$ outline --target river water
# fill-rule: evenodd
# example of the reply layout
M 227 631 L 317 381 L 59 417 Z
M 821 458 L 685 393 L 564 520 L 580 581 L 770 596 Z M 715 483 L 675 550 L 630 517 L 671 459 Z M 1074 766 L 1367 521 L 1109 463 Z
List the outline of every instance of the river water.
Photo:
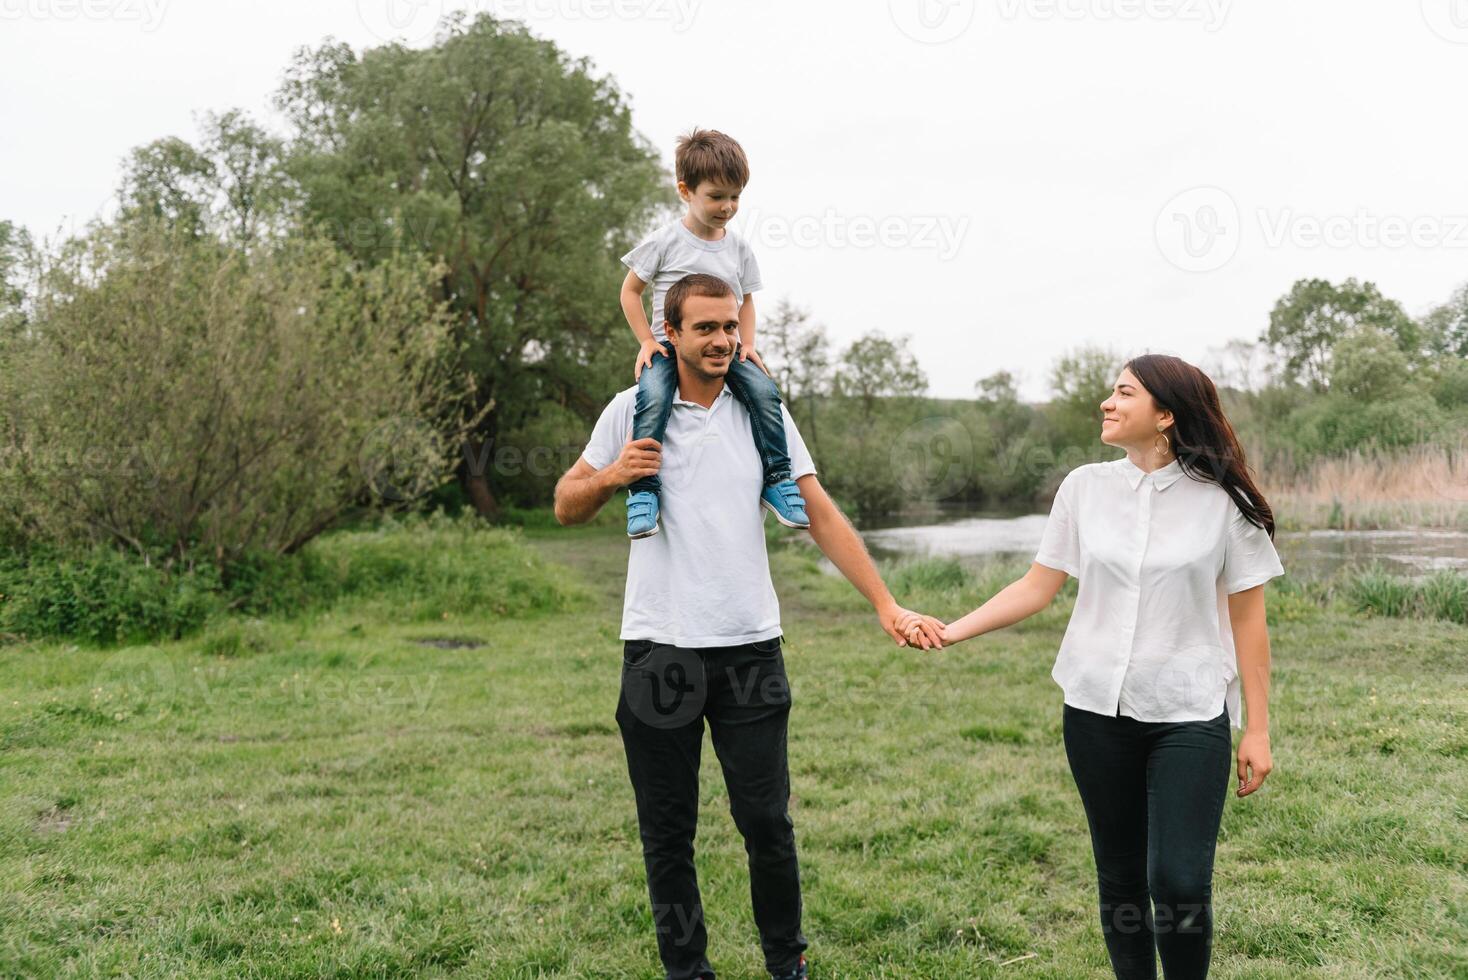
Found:
M 1468 571 L 1468 530 L 1418 530 L 1276 532 L 1275 544 L 1287 573 L 1300 580 L 1329 577 L 1340 570 L 1368 566 L 1374 561 L 1395 574 L 1418 576 L 1443 568 Z M 870 550 L 878 557 L 938 556 L 977 561 L 994 557 L 1033 559 L 1047 519 L 1047 513 L 1021 514 L 983 511 L 923 516 L 889 522 L 860 531 Z

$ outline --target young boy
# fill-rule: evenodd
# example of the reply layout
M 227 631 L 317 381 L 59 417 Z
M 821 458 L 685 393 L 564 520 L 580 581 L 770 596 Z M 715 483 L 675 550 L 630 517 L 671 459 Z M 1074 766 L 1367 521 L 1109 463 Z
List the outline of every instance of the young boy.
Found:
M 630 268 L 621 290 L 621 306 L 641 346 L 633 371 L 638 384 L 632 439 L 656 438 L 661 444 L 677 386 L 677 370 L 667 346 L 663 301 L 668 288 L 685 275 L 702 272 L 720 277 L 734 289 L 739 306 L 739 350 L 731 362 L 725 382 L 747 410 L 765 474 L 761 502 L 786 527 L 809 528 L 804 499 L 791 477 L 791 468 L 777 388 L 756 352 L 753 292 L 761 287 L 758 265 L 748 243 L 726 227 L 738 209 L 740 193 L 749 180 L 749 165 L 738 142 L 718 131 L 696 129 L 679 140 L 675 155 L 676 189 L 688 208 L 682 219 L 658 229 L 621 259 Z M 660 481 L 656 474 L 630 484 L 627 508 L 627 535 L 635 539 L 659 533 Z M 649 282 L 654 286 L 652 321 L 645 314 L 641 297 Z

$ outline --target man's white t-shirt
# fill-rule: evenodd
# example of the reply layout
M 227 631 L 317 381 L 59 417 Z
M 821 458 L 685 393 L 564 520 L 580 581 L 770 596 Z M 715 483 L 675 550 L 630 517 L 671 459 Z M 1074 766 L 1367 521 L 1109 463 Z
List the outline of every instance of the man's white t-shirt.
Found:
M 754 442 L 749 415 L 726 385 L 708 409 L 675 395 L 662 447 L 660 533 L 630 542 L 621 639 L 646 639 L 683 647 L 731 646 L 774 638 L 781 634 L 779 605 L 770 576 L 764 537 L 763 470 Z M 617 394 L 602 413 L 581 456 L 596 470 L 613 463 L 631 436 L 637 388 L 631 387 Z M 817 470 L 791 417 L 781 405 L 794 480 Z
M 742 306 L 745 294 L 761 289 L 761 274 L 749 243 L 729 228 L 718 241 L 707 241 L 695 235 L 679 220 L 658 228 L 620 260 L 653 290 L 652 316 L 649 324 L 654 338 L 660 342 L 666 342 L 664 299 L 669 288 L 686 274 L 701 273 L 716 275 L 734 289 L 736 303 Z
M 1221 486 L 1188 477 L 1177 460 L 1148 474 L 1124 459 L 1080 466 L 1066 475 L 1056 495 L 1034 562 L 1078 578 L 1078 595 L 1052 674 L 1069 706 L 1112 716 L 1117 714 L 1149 722 L 1210 720 L 1226 709 L 1233 728 L 1242 728 L 1241 688 L 1227 597 L 1284 574 L 1270 535 L 1249 521 Z

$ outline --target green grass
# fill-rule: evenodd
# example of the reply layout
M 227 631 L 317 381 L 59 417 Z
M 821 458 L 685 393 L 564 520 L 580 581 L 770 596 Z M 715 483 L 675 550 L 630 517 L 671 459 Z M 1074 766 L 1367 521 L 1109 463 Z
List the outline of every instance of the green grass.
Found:
M 630 787 L 614 720 L 620 649 L 617 637 L 626 542 L 616 529 L 529 529 L 503 548 L 506 575 L 529 547 L 552 564 L 532 566 L 545 583 L 515 601 L 500 578 L 456 583 L 454 543 L 431 540 L 381 566 L 429 570 L 434 589 L 363 590 L 293 617 L 227 617 L 185 641 L 107 649 L 34 642 L 0 647 L 0 976 L 373 977 L 419 976 L 649 978 L 659 977 Z M 934 654 L 894 648 L 851 588 L 821 573 L 807 552 L 775 554 L 794 700 L 790 752 L 811 959 L 819 977 L 1107 977 L 1086 824 L 1060 745 L 1060 694 L 1048 675 L 1068 615 L 1069 595 L 1018 627 Z M 1468 709 L 1464 669 L 1468 629 L 1452 622 L 1371 618 L 1319 603 L 1301 586 L 1272 589 L 1275 771 L 1261 794 L 1226 805 L 1214 886 L 1217 928 L 1213 976 L 1226 978 L 1461 977 L 1468 973 Z M 762 976 L 742 851 L 708 745 L 698 855 L 716 968 L 729 980 Z M 998 582 L 927 567 L 893 574 L 901 598 L 952 618 Z M 350 551 L 373 540 L 347 537 L 322 544 Z M 566 601 L 535 601 L 547 588 L 568 590 Z

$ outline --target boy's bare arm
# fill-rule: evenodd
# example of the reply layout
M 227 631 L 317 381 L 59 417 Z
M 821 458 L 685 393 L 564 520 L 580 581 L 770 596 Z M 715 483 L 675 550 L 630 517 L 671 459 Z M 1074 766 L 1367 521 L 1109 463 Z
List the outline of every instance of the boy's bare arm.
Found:
M 668 350 L 654 338 L 642 302 L 642 294 L 648 284 L 629 270 L 622 287 L 620 296 L 623 312 L 641 345 L 634 366 L 634 380 L 639 380 L 642 369 L 651 365 L 653 355 L 669 356 Z
M 756 318 L 753 294 L 746 294 L 740 308 L 738 332 L 740 339 L 740 361 L 752 360 L 761 370 L 770 376 L 770 371 L 764 364 L 757 350 L 755 340 L 756 326 Z
M 741 345 L 751 352 L 756 350 L 756 317 L 753 293 L 746 293 L 739 310 L 738 329 Z
M 648 285 L 633 272 L 629 270 L 620 291 L 620 299 L 621 307 L 630 326 L 638 340 L 645 344 L 653 341 L 653 336 L 646 312 L 643 306 L 642 295 Z

